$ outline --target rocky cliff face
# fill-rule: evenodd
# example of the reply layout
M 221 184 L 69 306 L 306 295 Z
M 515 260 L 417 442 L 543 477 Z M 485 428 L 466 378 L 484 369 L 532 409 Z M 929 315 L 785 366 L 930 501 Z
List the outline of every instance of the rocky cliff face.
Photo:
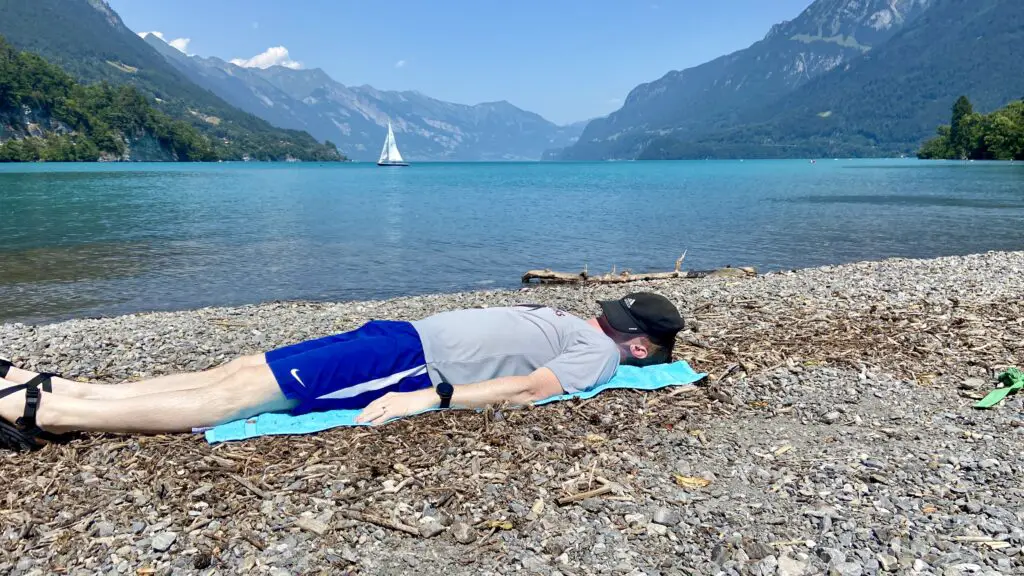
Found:
M 74 135 L 75 131 L 66 124 L 54 118 L 45 109 L 23 106 L 16 110 L 0 111 L 0 144 L 11 140 L 44 139 L 53 136 Z M 100 153 L 88 160 L 136 162 L 155 162 L 178 161 L 178 157 L 174 150 L 163 144 L 151 133 L 141 130 L 131 134 L 118 134 L 114 137 L 124 144 L 124 153 L 119 155 L 107 153 Z
M 847 64 L 885 41 L 928 8 L 934 0 L 817 0 L 795 19 L 775 25 L 762 40 L 745 49 L 690 69 L 670 72 L 660 79 L 637 87 L 630 93 L 621 109 L 588 125 L 577 144 L 567 149 L 563 156 L 568 159 L 635 158 L 652 138 L 681 133 L 690 138 L 722 129 L 737 121 L 744 111 L 781 98 L 816 77 Z

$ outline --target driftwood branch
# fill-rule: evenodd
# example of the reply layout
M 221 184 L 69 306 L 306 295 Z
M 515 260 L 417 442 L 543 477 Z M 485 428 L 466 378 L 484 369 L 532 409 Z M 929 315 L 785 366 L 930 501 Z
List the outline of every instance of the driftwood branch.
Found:
M 415 528 L 372 515 L 353 510 L 345 510 L 340 513 L 346 518 L 360 522 L 368 523 L 392 530 L 404 532 L 411 535 L 419 536 L 420 532 Z
M 591 275 L 585 266 L 581 273 L 558 272 L 548 269 L 527 271 L 522 278 L 522 283 L 529 283 L 533 281 L 548 284 L 595 283 L 606 284 L 623 283 L 650 280 L 681 279 L 689 279 L 715 277 L 727 277 L 740 278 L 752 276 L 756 276 L 757 272 L 755 268 L 749 267 L 730 267 L 708 270 L 682 270 L 682 264 L 686 255 L 686 251 L 676 260 L 674 270 L 670 272 L 655 272 L 634 274 L 626 270 L 620 273 L 613 272 L 601 275 Z

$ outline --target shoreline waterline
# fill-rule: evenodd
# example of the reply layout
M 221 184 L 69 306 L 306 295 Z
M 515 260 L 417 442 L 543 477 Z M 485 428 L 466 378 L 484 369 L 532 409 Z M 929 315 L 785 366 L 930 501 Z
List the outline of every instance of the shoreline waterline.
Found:
M 357 311 L 365 308 L 374 309 L 392 304 L 401 308 L 406 304 L 415 309 L 424 302 L 443 304 L 444 300 L 482 302 L 484 307 L 488 301 L 512 303 L 521 300 L 524 294 L 544 298 L 549 293 L 557 298 L 563 293 L 590 292 L 597 294 L 644 290 L 657 291 L 662 288 L 685 292 L 692 288 L 699 288 L 702 283 L 769 282 L 776 278 L 817 272 L 832 274 L 839 278 L 849 270 L 865 266 L 900 266 L 914 268 L 926 266 L 930 263 L 978 258 L 989 259 L 1024 257 L 1024 251 L 992 251 L 982 253 L 919 259 L 898 257 L 788 270 L 776 270 L 748 278 L 711 279 L 703 278 L 641 281 L 617 284 L 588 283 L 584 284 L 524 284 L 516 289 L 502 288 L 420 294 L 383 298 L 340 300 L 314 299 L 283 299 L 230 306 L 206 306 L 195 308 L 142 310 L 125 314 L 62 319 L 49 322 L 28 323 L 20 322 L 0 322 L 0 326 L 52 326 L 67 323 L 90 321 L 101 322 L 131 317 L 186 315 L 192 313 L 237 315 L 247 310 L 256 311 L 267 308 L 290 307 L 354 307 Z

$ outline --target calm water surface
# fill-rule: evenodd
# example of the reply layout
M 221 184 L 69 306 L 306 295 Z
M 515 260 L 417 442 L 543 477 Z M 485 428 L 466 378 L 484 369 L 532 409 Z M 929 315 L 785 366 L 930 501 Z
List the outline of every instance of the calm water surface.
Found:
M 768 161 L 488 164 L 419 164 L 406 169 L 382 169 L 372 165 L 131 164 L 53 165 L 0 165 L 0 321 L 45 322 L 64 318 L 290 299 L 365 299 L 432 292 L 516 286 L 523 271 L 543 266 L 574 272 L 587 265 L 591 271 L 668 269 L 685 248 L 689 268 L 752 264 L 765 271 L 897 256 L 918 257 L 1024 249 L 1024 165 L 997 163 L 926 163 L 913 160 L 878 161 Z

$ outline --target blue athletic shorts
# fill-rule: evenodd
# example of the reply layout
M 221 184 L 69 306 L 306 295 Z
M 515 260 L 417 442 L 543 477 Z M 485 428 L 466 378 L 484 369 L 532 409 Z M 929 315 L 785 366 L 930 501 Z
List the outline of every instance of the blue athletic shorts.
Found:
M 298 414 L 335 409 L 360 409 L 389 392 L 407 392 L 431 387 L 420 336 L 409 322 L 387 321 L 371 321 L 356 330 L 296 344 L 267 352 L 264 356 L 286 398 L 299 401 L 292 413 Z

